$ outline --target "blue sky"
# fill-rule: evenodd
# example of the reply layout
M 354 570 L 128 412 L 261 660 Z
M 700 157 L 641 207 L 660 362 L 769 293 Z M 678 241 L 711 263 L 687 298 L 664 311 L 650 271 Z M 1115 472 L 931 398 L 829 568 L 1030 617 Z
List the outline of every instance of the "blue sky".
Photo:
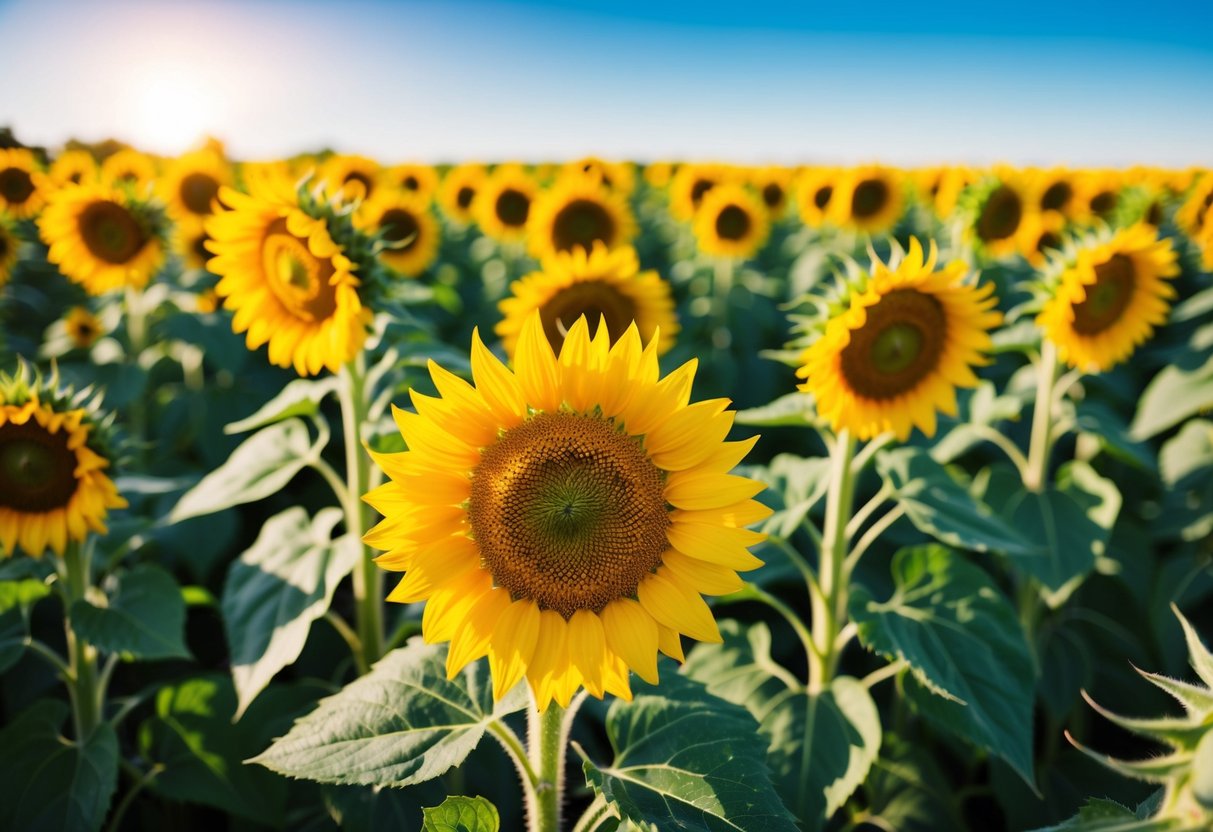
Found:
M 100 3 L 81 0 L 0 0 L 0 76 L 10 80 L 0 101 L 0 118 L 28 140 L 56 145 L 69 136 L 126 138 L 158 152 L 178 152 L 207 130 L 224 139 L 234 154 L 254 159 L 328 146 L 390 160 L 537 159 L 596 154 L 644 159 L 716 157 L 748 162 L 855 162 L 878 159 L 905 165 L 940 161 L 1102 164 L 1213 164 L 1213 4 L 1163 0 L 1142 4 L 1021 0 L 993 13 L 988 2 L 870 3 L 858 9 L 838 3 L 676 3 L 596 0 L 419 3 L 234 0 Z

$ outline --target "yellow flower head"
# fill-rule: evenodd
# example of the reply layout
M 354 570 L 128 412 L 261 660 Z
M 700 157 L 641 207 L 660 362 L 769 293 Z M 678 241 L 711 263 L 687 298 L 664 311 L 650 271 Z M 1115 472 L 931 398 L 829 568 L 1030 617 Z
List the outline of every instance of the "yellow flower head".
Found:
M 469 224 L 474 220 L 473 206 L 476 195 L 488 175 L 481 164 L 469 163 L 456 166 L 447 172 L 438 189 L 438 201 L 447 217 L 461 224 Z
M 103 333 L 104 329 L 101 320 L 86 307 L 76 306 L 70 309 L 65 319 L 65 329 L 72 343 L 76 348 L 85 349 L 92 346 Z
M 519 242 L 525 239 L 528 220 L 538 191 L 538 186 L 534 179 L 518 164 L 506 164 L 497 167 L 476 192 L 473 205 L 473 212 L 482 231 L 487 235 L 503 242 Z
M 764 537 L 745 528 L 771 512 L 752 499 L 762 484 L 730 473 L 756 441 L 724 442 L 734 419 L 725 398 L 689 404 L 695 361 L 660 379 L 655 340 L 645 345 L 633 326 L 611 347 L 603 324 L 592 339 L 585 318 L 574 323 L 558 355 L 552 351 L 537 312 L 519 335 L 513 372 L 495 358 L 473 333 L 471 361 L 475 387 L 430 362 L 439 397 L 410 394 L 417 412 L 393 411 L 409 451 L 373 457 L 391 480 L 365 497 L 386 518 L 364 537 L 367 543 L 386 552 L 377 563 L 405 575 L 387 599 L 401 603 L 424 602 L 423 637 L 430 643 L 450 641 L 446 670 L 452 677 L 468 663 L 487 654 L 496 698 L 501 698 L 525 677 L 541 710 L 554 700 L 566 706 L 578 689 L 630 698 L 629 669 L 651 683 L 658 682 L 657 651 L 682 661 L 680 634 L 703 641 L 721 640 L 712 613 L 700 595 L 734 592 L 743 585 L 736 574 L 762 565 L 747 549 Z
M 157 187 L 171 217 L 178 222 L 197 221 L 211 215 L 214 211 L 219 189 L 223 186 L 232 184 L 233 179 L 230 167 L 226 161 L 214 151 L 202 150 L 183 155 L 169 163 L 162 178 L 157 183 Z
M 901 216 L 904 208 L 904 189 L 901 175 L 895 169 L 874 165 L 868 165 L 843 171 L 836 182 L 834 192 L 830 200 L 830 220 L 835 226 L 871 233 L 883 232 L 891 229 Z
M 1037 319 L 1046 337 L 1056 345 L 1060 359 L 1083 371 L 1104 371 L 1127 359 L 1137 347 L 1151 336 L 1154 328 L 1165 320 L 1175 291 L 1168 280 L 1179 273 L 1177 257 L 1169 239 L 1159 240 L 1157 230 L 1144 223 L 1139 223 L 1102 242 L 1092 242 L 1078 248 L 1073 260 L 1064 271 L 1052 297 L 1047 301 Z
M 6 284 L 18 259 L 20 240 L 16 235 L 11 224 L 0 213 L 0 289 Z
M 988 362 L 983 353 L 991 349 L 990 331 L 1001 323 L 992 285 L 978 286 L 962 283 L 967 267 L 959 260 L 935 271 L 937 254 L 933 241 L 926 256 L 917 238 L 911 238 L 909 251 L 896 267 L 876 261 L 865 285 L 851 292 L 847 305 L 829 319 L 822 334 L 805 352 L 797 376 L 806 380 L 799 388 L 815 397 L 818 414 L 836 431 L 847 429 L 862 441 L 891 430 L 901 442 L 907 439 L 916 425 L 928 438 L 935 434 L 937 412 L 956 415 L 956 387 L 974 387 L 978 381 L 972 368 Z
M 418 277 L 435 261 L 441 237 L 438 222 L 429 209 L 429 197 L 406 191 L 381 189 L 375 196 L 360 205 L 354 216 L 356 226 L 370 233 L 378 233 L 389 245 L 378 254 L 382 261 L 397 272 L 407 277 Z
M 1065 239 L 1065 220 L 1062 214 L 1055 211 L 1031 211 L 1024 217 L 1016 234 L 1016 242 L 1019 253 L 1035 268 L 1039 270 L 1045 267 L 1048 261 L 1048 252 L 1062 249 Z
M 92 154 L 82 149 L 74 149 L 65 151 L 57 157 L 51 165 L 49 172 L 50 178 L 59 186 L 65 186 L 91 183 L 97 181 L 99 174 L 99 168 Z
M 121 188 L 129 188 L 135 193 L 141 196 L 146 195 L 156 178 L 156 163 L 150 156 L 131 148 L 124 148 L 106 157 L 101 165 L 99 173 L 100 180 L 103 185 Z
M 608 189 L 596 178 L 587 174 L 565 176 L 553 187 L 536 198 L 527 221 L 528 248 L 537 259 L 544 260 L 557 254 L 578 250 L 587 251 L 599 243 L 609 249 L 629 245 L 636 231 L 635 220 L 624 196 Z
M 558 180 L 569 178 L 576 180 L 588 177 L 609 191 L 620 194 L 625 197 L 633 192 L 635 185 L 635 172 L 630 162 L 612 162 L 593 157 L 588 157 L 566 163 L 561 168 L 558 174 Z
M 797 176 L 796 187 L 798 212 L 803 223 L 812 228 L 818 228 L 825 224 L 831 213 L 831 205 L 835 191 L 835 187 L 839 172 L 832 168 L 810 167 L 801 171 Z
M 988 182 L 975 193 L 975 201 L 970 232 L 972 240 L 988 257 L 999 258 L 1011 255 L 1017 250 L 1019 233 L 1026 217 L 1038 211 L 1030 182 L 1008 169 L 1003 168 L 998 171 L 997 178 Z
M 331 195 L 339 195 L 345 201 L 355 201 L 370 198 L 377 191 L 382 167 L 374 160 L 366 157 L 340 154 L 329 157 L 320 168 L 319 177 L 327 185 Z
M 677 219 L 688 221 L 693 220 L 707 193 L 717 185 L 736 179 L 736 172 L 732 167 L 716 163 L 691 163 L 680 166 L 669 184 L 670 212 Z
M 423 198 L 428 201 L 434 194 L 438 186 L 438 175 L 436 170 L 430 165 L 418 163 L 408 163 L 393 166 L 384 171 L 381 177 L 386 186 L 405 191 L 415 196 Z
M 25 219 L 35 217 L 46 201 L 47 196 L 53 186 L 50 180 L 40 171 L 32 152 L 23 148 L 0 148 L 0 213 L 5 213 L 13 219 Z
M 559 351 L 572 324 L 583 316 L 590 322 L 590 335 L 595 338 L 600 320 L 604 321 L 611 344 L 616 342 L 634 324 L 644 340 L 652 340 L 660 330 L 659 350 L 663 353 L 673 346 L 679 330 L 670 286 L 653 270 L 640 271 L 636 251 L 630 247 L 609 250 L 598 242 L 588 254 L 582 247 L 571 253 L 561 253 L 543 262 L 543 268 L 511 283 L 511 296 L 500 301 L 499 307 L 504 317 L 495 329 L 509 355 L 513 357 L 520 334 L 533 314 L 538 311 L 546 335 L 553 350 Z
M 766 242 L 770 229 L 770 222 L 765 207 L 759 198 L 739 184 L 725 183 L 713 187 L 705 196 L 695 216 L 693 226 L 699 248 L 705 253 L 722 257 L 745 258 L 752 257 Z
M 750 171 L 747 177 L 748 182 L 759 196 L 770 218 L 779 219 L 785 215 L 790 201 L 793 173 L 791 169 L 779 166 L 769 166 Z

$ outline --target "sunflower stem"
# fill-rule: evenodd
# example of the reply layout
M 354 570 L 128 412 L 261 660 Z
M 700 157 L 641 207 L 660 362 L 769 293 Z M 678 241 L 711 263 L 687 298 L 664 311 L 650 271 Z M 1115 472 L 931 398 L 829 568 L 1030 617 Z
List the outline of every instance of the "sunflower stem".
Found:
M 855 471 L 852 465 L 857 441 L 849 431 L 843 430 L 831 448 L 831 468 L 819 569 L 820 593 L 811 598 L 812 611 L 813 639 L 816 646 L 815 655 L 810 654 L 808 687 L 810 693 L 820 693 L 828 687 L 836 671 L 839 655 L 836 643 L 837 635 L 845 625 L 848 594 L 846 560 L 848 539 L 847 529 L 853 509 Z
M 343 503 L 347 533 L 356 535 L 360 542 L 368 526 L 368 513 L 361 499 L 368 489 L 369 477 L 368 457 L 361 446 L 361 434 L 369 405 L 365 382 L 365 356 L 360 354 L 343 368 L 342 375 L 344 383 L 339 386 L 346 460 L 346 485 Z M 359 668 L 369 668 L 382 657 L 384 640 L 382 601 L 382 576 L 364 544 L 360 544 L 361 556 L 352 574 L 356 613 L 356 630 L 361 653 L 357 661 Z
M 713 301 L 717 327 L 728 333 L 729 296 L 734 282 L 734 260 L 730 257 L 717 257 L 714 264 Z
M 1046 338 L 1043 342 L 1038 368 L 1038 380 L 1029 448 L 1027 468 L 1024 479 L 1024 485 L 1029 491 L 1040 492 L 1045 487 L 1050 455 L 1055 437 L 1052 428 L 1053 393 L 1057 372 L 1057 353 L 1055 345 Z
M 528 832 L 560 832 L 562 807 L 565 759 L 567 743 L 567 727 L 569 723 L 565 718 L 565 710 L 553 701 L 542 713 L 532 704 L 528 711 L 528 744 L 532 768 L 537 778 L 534 784 L 533 803 L 528 806 Z
M 77 742 L 81 744 L 87 741 L 99 723 L 102 711 L 97 671 L 97 654 L 95 648 L 76 633 L 71 616 L 71 608 L 74 602 L 85 599 L 91 583 L 91 547 L 69 540 L 63 559 L 64 576 L 67 592 L 66 638 L 70 657 L 69 672 L 69 686 L 73 709 L 73 718 Z
M 127 358 L 130 364 L 139 367 L 141 354 L 146 346 L 147 332 L 143 292 L 128 285 L 125 290 L 123 309 L 129 352 Z M 148 422 L 146 409 L 147 399 L 141 395 L 132 405 L 129 412 L 129 430 L 133 440 L 134 452 L 138 461 L 143 462 L 147 448 L 147 426 Z

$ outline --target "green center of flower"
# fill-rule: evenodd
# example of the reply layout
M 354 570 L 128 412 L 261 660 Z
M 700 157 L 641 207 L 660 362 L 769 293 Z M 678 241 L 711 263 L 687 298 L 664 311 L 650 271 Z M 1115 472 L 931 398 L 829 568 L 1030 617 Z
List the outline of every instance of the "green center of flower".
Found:
M 75 468 L 76 464 L 75 454 L 68 448 L 68 433 L 62 430 L 53 434 L 32 420 L 19 426 L 10 422 L 0 428 L 0 505 L 24 512 L 45 512 L 66 506 L 76 490 Z
M 558 412 L 542 413 L 503 434 L 495 444 L 485 449 L 473 475 L 467 514 L 485 566 L 491 572 L 495 584 L 508 590 L 514 599 L 530 599 L 569 618 L 578 609 L 600 610 L 613 600 L 634 595 L 641 580 L 659 566 L 667 547 L 670 521 L 664 496 L 664 475 L 646 455 L 640 442 L 617 429 L 613 422 L 592 415 Z
M 852 217 L 862 220 L 877 216 L 885 209 L 891 195 L 890 189 L 887 183 L 881 179 L 864 179 L 856 186 L 852 194 Z
M 212 211 L 212 204 L 219 191 L 219 182 L 209 174 L 198 172 L 188 174 L 182 179 L 179 189 L 180 198 L 187 209 L 192 213 L 198 215 L 209 215 Z
M 620 338 L 635 319 L 637 307 L 633 299 L 620 291 L 617 285 L 599 280 L 591 280 L 573 284 L 559 291 L 546 301 L 540 309 L 540 315 L 546 335 L 554 351 L 559 354 L 567 331 L 582 316 L 586 317 L 591 337 L 595 335 L 601 319 L 605 319 L 609 337 L 612 344 Z
M 269 288 L 290 314 L 307 321 L 323 320 L 331 317 L 336 308 L 336 288 L 329 282 L 335 271 L 331 259 L 321 260 L 310 252 L 305 239 L 293 235 L 288 231 L 285 219 L 278 219 L 268 227 L 262 249 L 264 274 Z
M 0 172 L 0 195 L 8 204 L 19 205 L 27 201 L 34 191 L 34 185 L 30 173 L 23 169 L 9 167 Z
M 615 222 L 606 207 L 596 200 L 586 199 L 575 199 L 560 209 L 555 216 L 552 226 L 552 242 L 557 251 L 571 251 L 578 246 L 589 252 L 595 242 L 602 242 L 609 247 L 614 241 L 616 234 Z
M 874 400 L 892 399 L 912 390 L 937 367 L 946 341 L 947 320 L 942 305 L 934 296 L 912 289 L 901 289 L 892 291 L 866 310 L 866 322 L 851 334 L 851 341 L 841 352 L 841 370 L 848 384 L 857 395 Z
M 508 227 L 515 228 L 524 226 L 529 216 L 530 204 L 530 199 L 525 193 L 511 188 L 506 188 L 498 195 L 495 205 L 495 210 L 497 217 L 502 224 Z
M 752 224 L 749 214 L 743 207 L 735 204 L 728 204 L 721 209 L 715 220 L 715 230 L 718 237 L 723 240 L 736 242 L 745 239 L 751 228 Z
M 1073 329 L 1081 335 L 1092 336 L 1104 331 L 1119 321 L 1131 300 L 1135 286 L 1135 267 L 1131 257 L 1117 253 L 1106 262 L 1095 267 L 1096 279 L 1094 284 L 1087 286 L 1084 300 L 1073 305 L 1074 318 Z
M 1015 190 L 1005 185 L 1000 185 L 988 197 L 979 214 L 976 226 L 976 233 L 981 240 L 987 242 L 1002 240 L 1010 237 L 1016 233 L 1022 220 L 1023 210 L 1022 200 Z
M 132 213 L 122 205 L 106 200 L 90 203 L 79 215 L 78 226 L 81 237 L 92 255 L 105 262 L 116 265 L 126 264 L 135 257 L 147 242 L 148 237 Z

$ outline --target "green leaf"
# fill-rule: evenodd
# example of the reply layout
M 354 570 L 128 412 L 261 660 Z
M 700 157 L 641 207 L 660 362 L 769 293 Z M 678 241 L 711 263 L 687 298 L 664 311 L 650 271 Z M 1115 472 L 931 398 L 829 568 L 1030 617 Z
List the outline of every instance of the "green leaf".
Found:
M 164 570 L 150 564 L 142 564 L 119 574 L 114 580 L 107 606 L 99 607 L 84 599 L 75 601 L 70 608 L 70 618 L 73 629 L 84 639 L 103 651 L 128 654 L 139 659 L 189 658 L 190 654 L 184 643 L 185 604 L 176 581 Z
M 862 585 L 852 588 L 849 611 L 864 645 L 890 658 L 908 661 L 913 677 L 931 694 L 913 697 L 927 718 L 941 727 L 1004 758 L 1028 783 L 1032 784 L 1032 717 L 1035 671 L 1029 648 L 1013 608 L 982 570 L 972 565 L 944 546 L 932 545 L 901 549 L 891 563 L 895 589 L 891 599 L 878 603 Z
M 1164 367 L 1147 386 L 1138 403 L 1137 411 L 1130 429 L 1131 435 L 1137 439 L 1146 439 L 1164 431 L 1201 411 L 1213 406 L 1213 357 L 1209 357 L 1198 366 L 1188 369 L 1173 365 Z M 1206 347 L 1204 355 L 1209 355 Z
M 346 786 L 326 785 L 322 787 L 325 806 L 330 817 L 343 832 L 379 832 L 383 830 L 414 830 L 426 804 L 435 804 L 446 796 L 440 779 L 432 781 L 402 789 L 371 786 Z
M 801 392 L 786 394 L 763 406 L 738 411 L 735 418 L 736 424 L 765 427 L 778 426 L 806 426 L 815 422 L 815 411 L 812 397 Z
M 314 460 L 328 438 L 323 434 L 313 447 L 306 423 L 296 417 L 269 426 L 248 438 L 235 449 L 224 464 L 203 478 L 196 486 L 185 493 L 169 515 L 169 522 L 176 523 L 188 518 L 209 514 L 234 506 L 259 500 L 279 492 L 301 470 Z
M 1179 486 L 1188 478 L 1195 474 L 1206 474 L 1213 465 L 1213 422 L 1203 419 L 1194 419 L 1185 424 L 1179 432 L 1162 446 L 1159 456 L 1159 465 L 1164 483 L 1173 488 Z
M 743 625 L 729 618 L 718 623 L 723 642 L 719 644 L 698 643 L 688 656 L 682 671 L 689 677 L 704 684 L 710 694 L 732 703 L 744 706 L 760 724 L 781 699 L 804 688 L 798 680 L 770 656 L 771 635 L 767 625 L 761 621 Z
M 884 737 L 881 752 L 864 784 L 864 793 L 874 820 L 880 818 L 879 828 L 905 832 L 963 832 L 969 828 L 958 810 L 954 784 L 942 771 L 938 762 L 928 749 L 890 733 Z
M 783 808 L 766 768 L 762 744 L 753 742 L 757 724 L 744 708 L 709 695 L 703 686 L 680 675 L 665 675 L 659 688 L 637 683 L 633 702 L 615 701 L 607 712 L 606 729 L 616 756 L 611 766 L 596 766 L 578 747 L 588 784 L 608 801 L 619 817 L 649 832 L 674 829 L 741 830 L 748 832 L 795 832 L 792 816 Z
M 41 829 L 50 832 L 86 832 L 100 829 L 117 786 L 118 772 L 118 743 L 112 726 L 101 722 L 83 745 L 64 740 L 60 734 L 68 713 L 67 704 L 52 700 L 42 700 L 23 712 L 0 732 L 0 780 L 3 784 L 4 799 L 0 801 L 0 828 L 36 832 Z
M 758 466 L 745 469 L 745 475 L 763 482 L 768 486 L 767 494 L 778 494 L 783 505 L 765 522 L 763 529 L 768 533 L 786 539 L 791 537 L 816 503 L 823 499 L 828 489 L 830 462 L 828 458 L 813 457 L 803 458 L 789 454 L 780 454 L 775 457 L 768 466 Z
M 331 375 L 316 379 L 297 379 L 290 382 L 275 396 L 250 416 L 226 425 L 223 430 L 227 435 L 247 432 L 295 417 L 310 417 L 319 412 L 321 401 L 328 395 L 336 391 L 340 383 L 340 377 Z
M 445 648 L 425 644 L 416 636 L 403 648 L 391 652 L 367 674 L 321 702 L 317 709 L 296 723 L 288 733 L 251 761 L 285 775 L 331 783 L 404 786 L 427 781 L 460 764 L 479 742 L 488 726 L 494 721 L 525 706 L 525 689 L 521 684 L 494 705 L 486 662 L 473 662 L 452 680 L 446 680 Z
M 499 832 L 500 820 L 496 807 L 484 797 L 449 796 L 437 807 L 423 809 L 424 821 L 423 832 Z
M 1140 818 L 1131 810 L 1112 800 L 1104 798 L 1089 798 L 1077 815 L 1060 824 L 1036 830 L 1034 832 L 1163 832 L 1185 828 L 1179 819 L 1148 819 Z
M 1213 730 L 1205 734 L 1196 749 L 1192 762 L 1191 784 L 1193 795 L 1199 804 L 1207 810 L 1213 810 Z
M 278 671 L 295 661 L 303 649 L 313 621 L 326 614 L 338 583 L 354 568 L 364 551 L 358 537 L 349 535 L 333 540 L 330 533 L 343 516 L 339 508 L 323 508 L 312 521 L 302 507 L 293 507 L 267 520 L 255 542 L 230 567 L 222 598 L 223 621 L 231 654 L 231 669 L 238 696 L 237 720 Z
M 915 527 L 941 541 L 958 547 L 979 551 L 992 551 L 1028 555 L 1039 555 L 1034 546 L 988 506 L 978 501 L 923 449 L 906 447 L 879 452 L 875 460 L 878 471 Z
M 1153 452 L 1148 445 L 1131 435 L 1123 417 L 1106 404 L 1097 400 L 1087 399 L 1078 403 L 1076 409 L 1076 421 L 1079 430 L 1088 435 L 1095 437 L 1104 451 L 1115 457 L 1148 471 L 1155 471 L 1157 464 Z

